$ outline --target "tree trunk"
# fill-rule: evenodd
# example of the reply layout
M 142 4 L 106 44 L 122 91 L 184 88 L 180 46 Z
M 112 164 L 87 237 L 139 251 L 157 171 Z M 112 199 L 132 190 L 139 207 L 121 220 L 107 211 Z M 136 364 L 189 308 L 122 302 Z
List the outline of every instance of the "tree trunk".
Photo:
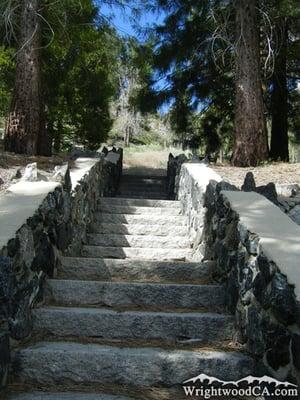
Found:
M 289 161 L 288 134 L 288 102 L 287 79 L 287 25 L 285 17 L 276 22 L 276 32 L 279 39 L 279 45 L 278 52 L 275 59 L 274 71 L 272 79 L 273 88 L 271 100 L 272 112 L 271 146 L 270 151 L 270 155 L 273 160 Z
M 238 166 L 256 166 L 262 161 L 268 159 L 268 148 L 266 124 L 262 92 L 262 85 L 260 71 L 259 36 L 258 22 L 256 4 L 256 0 L 236 0 L 236 34 L 237 36 L 235 62 L 235 88 L 236 92 L 235 97 L 236 104 L 235 111 L 235 142 L 232 160 L 232 164 Z
M 132 128 L 130 126 L 126 126 L 125 130 L 124 139 L 124 147 L 129 147 L 130 143 L 130 139 L 132 131 Z
M 41 48 L 40 31 L 40 18 L 37 14 L 39 10 L 39 0 L 22 0 L 22 13 L 20 23 L 20 47 L 17 54 L 16 63 L 16 74 L 14 91 L 9 113 L 6 123 L 5 138 L 5 150 L 20 153 L 31 155 L 37 155 L 42 147 L 43 136 L 45 132 L 41 91 L 40 46 Z

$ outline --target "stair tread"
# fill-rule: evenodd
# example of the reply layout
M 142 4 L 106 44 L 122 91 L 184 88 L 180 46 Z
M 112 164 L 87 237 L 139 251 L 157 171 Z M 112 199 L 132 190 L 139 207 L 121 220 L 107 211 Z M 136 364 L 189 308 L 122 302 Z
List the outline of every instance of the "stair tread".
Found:
M 254 363 L 252 359 L 240 353 L 208 350 L 195 351 L 181 350 L 167 350 L 160 348 L 145 347 L 141 348 L 133 348 L 92 344 L 85 344 L 70 342 L 39 342 L 16 353 L 16 361 L 13 365 L 18 365 L 18 369 L 15 373 L 17 381 L 24 382 L 28 384 L 53 385 L 67 381 L 70 384 L 76 385 L 81 384 L 92 385 L 114 383 L 143 387 L 157 386 L 164 387 L 179 385 L 184 381 L 197 375 L 201 372 L 209 375 L 216 376 L 220 379 L 233 380 L 242 378 L 254 372 Z
M 114 247 L 110 246 L 88 245 L 84 245 L 82 249 L 82 256 L 89 256 L 93 257 L 106 258 L 115 258 L 124 259 L 128 258 L 132 259 L 163 260 L 183 260 L 187 259 L 192 256 L 192 250 L 186 248 L 182 249 L 174 248 L 165 248 L 163 249 L 155 247 L 151 248 L 137 247 L 126 247 L 118 246 Z
M 127 281 L 158 282 L 163 283 L 165 282 L 182 284 L 187 283 L 199 282 L 206 283 L 211 280 L 212 270 L 214 263 L 212 262 L 197 263 L 182 261 L 158 261 L 131 259 L 107 259 L 76 257 L 60 257 L 61 266 L 58 269 L 58 277 L 63 278 L 83 279 L 90 280 Z
M 127 310 L 123 311 L 113 309 L 99 308 L 67 307 L 47 306 L 33 310 L 33 327 L 35 333 L 39 333 L 44 337 L 49 335 L 61 338 L 65 337 L 88 338 L 106 340 L 143 340 L 158 341 L 162 344 L 186 341 L 197 341 L 198 345 L 218 343 L 232 340 L 234 333 L 234 317 L 230 315 L 213 313 L 185 312 L 140 311 Z
M 127 307 L 136 306 L 141 308 L 150 307 L 165 309 L 207 309 L 211 311 L 219 310 L 223 310 L 225 292 L 223 287 L 219 285 L 197 285 L 189 284 L 183 285 L 167 283 L 118 282 L 98 281 L 64 280 L 58 279 L 48 279 L 46 285 L 46 300 L 48 304 L 91 306 Z
M 99 202 L 99 203 L 116 204 L 127 205 L 125 204 L 131 205 L 155 207 L 166 207 L 179 208 L 181 207 L 181 203 L 180 201 L 170 200 L 160 200 L 138 199 L 127 198 L 107 197 L 102 197 Z
M 167 175 L 147 175 L 143 174 L 139 175 L 135 174 L 128 174 L 124 173 L 123 172 L 121 180 L 127 179 L 129 180 L 133 179 L 142 180 L 144 179 L 149 180 L 165 180 L 167 179 Z
M 184 249 L 190 249 L 191 245 L 190 240 L 185 237 L 172 235 L 166 236 L 146 235 L 142 235 L 110 234 L 105 233 L 103 234 L 92 233 L 87 235 L 87 244 L 89 245 L 111 247 L 119 247 L 142 248 L 150 248 L 161 247 L 165 249 L 169 248 Z
M 121 198 L 123 197 L 128 198 L 128 197 L 140 199 L 151 199 L 156 200 L 154 199 L 161 200 L 167 200 L 168 198 L 167 194 L 162 194 L 155 192 L 135 192 L 127 191 L 123 191 L 119 193 L 118 193 L 116 197 L 120 197 Z
M 185 226 L 187 221 L 187 217 L 180 215 L 161 215 L 153 217 L 153 215 L 149 214 L 121 214 L 101 213 L 97 212 L 95 215 L 95 221 L 113 223 L 117 223 L 134 224 L 134 223 L 141 224 L 149 224 L 154 226 L 159 225 L 173 225 L 176 230 L 176 225 Z
M 83 262 L 83 266 L 87 262 L 96 262 L 103 263 L 103 262 L 111 264 L 130 264 L 133 266 L 138 264 L 136 263 L 141 263 L 141 264 L 150 266 L 155 265 L 168 266 L 179 265 L 183 267 L 189 266 L 196 267 L 202 265 L 211 264 L 211 265 L 215 264 L 214 261 L 205 260 L 201 262 L 197 261 L 178 261 L 176 260 L 172 261 L 165 260 L 161 261 L 155 260 L 149 260 L 137 259 L 133 260 L 127 259 L 126 260 L 122 259 L 112 259 L 86 258 L 78 256 L 79 257 L 65 256 L 61 256 L 60 259 L 62 261 L 73 261 L 75 260 Z
M 138 181 L 136 181 L 132 180 L 134 181 L 129 181 L 125 182 L 125 181 L 121 182 L 119 186 L 119 191 L 136 191 L 145 192 L 150 191 L 157 192 L 161 192 L 165 193 L 166 191 L 166 183 L 162 181 L 153 182 L 149 181 L 148 182 L 144 180 Z
M 7 400 L 134 400 L 128 397 L 115 395 L 109 395 L 98 393 L 89 393 L 67 392 L 43 392 L 33 391 L 35 392 L 19 393 L 15 392 L 8 395 L 9 396 L 4 398 Z
M 182 236 L 180 237 L 188 236 L 188 228 L 185 226 L 176 226 L 175 228 L 173 224 L 165 225 L 134 224 L 114 223 L 103 223 L 99 222 L 97 223 L 92 223 L 89 228 L 89 233 L 121 234 L 130 235 L 140 235 L 144 236 L 148 235 L 163 236 L 173 236 L 175 231 L 177 236 Z
M 169 312 L 165 311 L 135 310 L 119 310 L 119 309 L 100 307 L 102 308 L 86 307 L 73 307 L 50 305 L 46 305 L 34 309 L 33 312 L 37 313 L 44 312 L 58 312 L 56 313 L 64 312 L 73 313 L 78 315 L 82 314 L 97 315 L 103 315 L 126 316 L 128 315 L 133 316 L 152 316 L 156 317 L 177 318 L 183 319 L 187 317 L 197 319 L 207 319 L 214 318 L 219 320 L 226 319 L 230 321 L 234 321 L 234 317 L 230 314 L 225 314 L 213 312 L 185 311 L 181 312 L 173 311 Z
M 138 206 L 118 205 L 102 203 L 98 208 L 98 212 L 103 213 L 122 214 L 145 215 L 149 214 L 160 215 L 171 215 L 176 216 L 181 214 L 181 209 L 172 207 L 148 207 Z

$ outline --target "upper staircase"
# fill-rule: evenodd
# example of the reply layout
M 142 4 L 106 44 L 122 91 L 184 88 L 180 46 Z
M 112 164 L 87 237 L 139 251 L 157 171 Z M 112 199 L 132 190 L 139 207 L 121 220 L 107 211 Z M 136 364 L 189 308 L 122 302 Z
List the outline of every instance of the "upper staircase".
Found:
M 34 334 L 31 342 L 16 353 L 9 399 L 28 400 L 88 400 L 177 399 L 186 398 L 181 385 L 183 381 L 203 373 L 226 380 L 239 379 L 253 372 L 254 363 L 252 359 L 234 349 L 234 319 L 224 311 L 224 288 L 213 283 L 211 278 L 212 262 L 190 262 L 192 250 L 188 235 L 186 216 L 182 215 L 179 201 L 166 201 L 166 178 L 162 177 L 129 176 L 125 175 L 122 180 L 119 195 L 115 198 L 102 198 L 82 251 L 82 257 L 63 257 L 55 279 L 48 279 L 44 304 L 33 311 Z

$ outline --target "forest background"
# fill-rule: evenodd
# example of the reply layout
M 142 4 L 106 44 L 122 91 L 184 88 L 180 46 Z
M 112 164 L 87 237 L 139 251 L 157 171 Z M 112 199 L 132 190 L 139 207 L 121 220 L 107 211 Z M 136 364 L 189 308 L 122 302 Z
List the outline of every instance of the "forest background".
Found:
M 234 0 L 230 1 L 206 0 L 142 0 L 138 1 L 112 0 L 107 2 L 87 0 L 0 0 L 0 31 L 2 40 L 0 48 L 0 123 L 6 151 L 31 155 L 39 154 L 48 156 L 68 150 L 75 144 L 96 150 L 104 141 L 111 143 L 155 145 L 165 147 L 176 145 L 212 160 L 228 161 L 237 166 L 255 166 L 268 161 L 298 161 L 300 137 L 300 5 L 298 0 Z M 122 13 L 134 30 L 135 35 L 128 35 L 117 27 L 107 13 L 109 7 L 113 16 Z M 140 23 L 148 17 L 149 24 Z

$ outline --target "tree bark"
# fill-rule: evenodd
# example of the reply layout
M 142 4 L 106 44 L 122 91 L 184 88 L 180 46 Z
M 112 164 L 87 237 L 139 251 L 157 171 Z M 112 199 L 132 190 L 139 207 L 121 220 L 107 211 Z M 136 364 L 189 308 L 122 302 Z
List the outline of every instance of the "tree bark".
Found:
M 232 159 L 232 164 L 238 166 L 256 166 L 262 161 L 268 159 L 268 147 L 266 123 L 263 100 L 260 70 L 259 33 L 258 21 L 256 5 L 256 0 L 236 0 L 236 33 L 237 37 L 236 44 L 235 67 L 235 100 L 236 104 L 235 109 L 235 141 Z
M 130 145 L 130 139 L 132 135 L 132 127 L 128 126 L 126 126 L 124 136 L 124 147 L 129 147 Z
M 6 123 L 5 138 L 5 150 L 23 154 L 35 155 L 43 151 L 43 138 L 45 134 L 41 82 L 40 48 L 41 46 L 40 18 L 37 14 L 39 11 L 39 0 L 22 0 L 22 13 L 20 23 L 20 47 L 17 54 L 16 67 L 15 86 L 9 113 Z
M 285 18 L 280 18 L 276 24 L 276 32 L 279 39 L 279 45 L 277 54 L 275 60 L 274 71 L 272 79 L 273 88 L 271 97 L 272 117 L 271 142 L 270 155 L 273 160 L 289 161 L 288 132 L 288 101 L 287 78 L 287 23 Z

